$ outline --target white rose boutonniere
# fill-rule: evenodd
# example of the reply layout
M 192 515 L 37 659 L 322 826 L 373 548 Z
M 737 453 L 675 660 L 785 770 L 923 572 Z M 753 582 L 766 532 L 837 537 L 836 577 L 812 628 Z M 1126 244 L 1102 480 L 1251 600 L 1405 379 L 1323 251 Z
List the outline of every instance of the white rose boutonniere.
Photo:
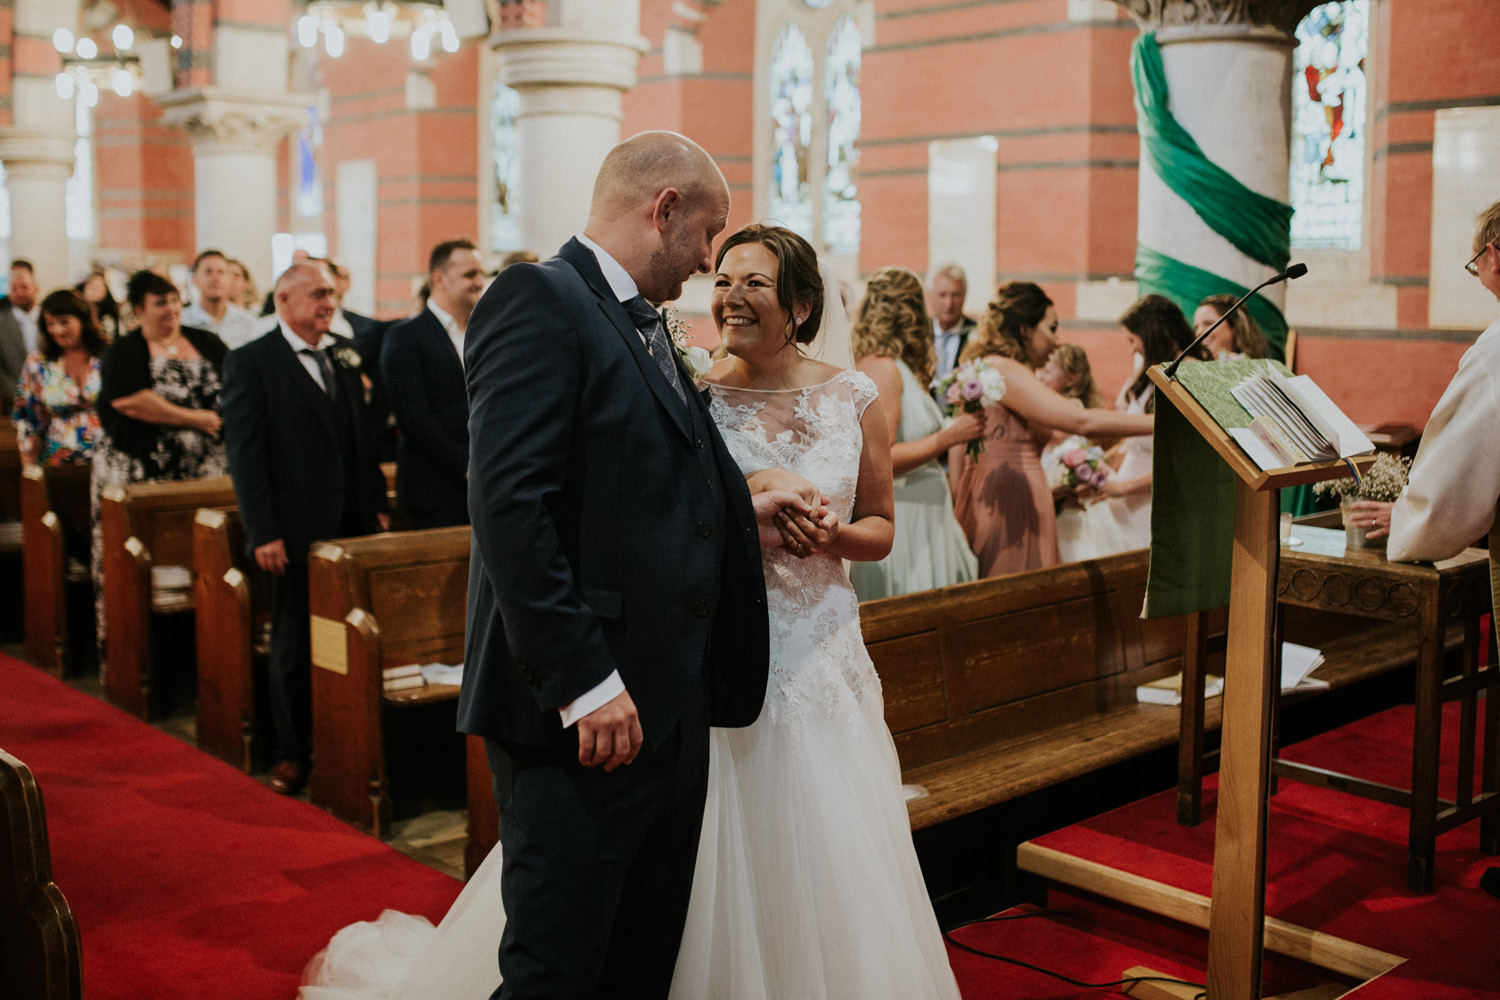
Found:
M 684 322 L 672 306 L 663 306 L 661 313 L 664 326 L 678 355 L 691 377 L 700 381 L 711 369 L 713 362 L 710 352 L 699 346 L 688 346 L 687 341 L 691 338 L 690 325 Z
M 341 367 L 350 370 L 359 370 L 362 365 L 362 358 L 354 348 L 345 345 L 341 345 L 334 348 L 332 352 L 334 358 Z

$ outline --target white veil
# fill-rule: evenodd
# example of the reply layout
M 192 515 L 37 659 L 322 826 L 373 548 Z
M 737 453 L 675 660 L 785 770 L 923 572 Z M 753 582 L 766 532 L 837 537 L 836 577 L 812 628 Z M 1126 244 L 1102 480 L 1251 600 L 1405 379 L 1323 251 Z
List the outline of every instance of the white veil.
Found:
M 812 342 L 802 348 L 806 356 L 846 369 L 853 369 L 855 365 L 849 321 L 843 305 L 839 280 L 825 260 L 819 258 L 819 269 L 824 287 L 824 303 L 818 332 Z

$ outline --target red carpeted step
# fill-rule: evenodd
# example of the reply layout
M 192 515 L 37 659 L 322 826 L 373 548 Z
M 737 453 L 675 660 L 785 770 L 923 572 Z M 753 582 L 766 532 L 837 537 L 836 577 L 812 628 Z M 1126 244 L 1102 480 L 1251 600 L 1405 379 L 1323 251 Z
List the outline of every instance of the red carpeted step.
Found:
M 1408 958 L 1404 964 L 1351 994 L 1358 1000 L 1492 998 L 1500 994 L 1500 902 L 1476 887 L 1481 872 L 1500 861 L 1479 853 L 1477 821 L 1438 837 L 1434 893 L 1421 895 L 1405 888 L 1408 813 L 1395 807 L 1291 781 L 1282 781 L 1268 817 L 1267 915 Z M 1214 828 L 1211 818 L 1193 829 L 1175 823 L 1175 792 L 1170 790 L 1037 839 L 1036 844 L 1201 894 L 1210 894 Z M 1399 706 L 1288 748 L 1285 757 L 1403 787 L 1409 784 L 1412 708 Z M 1456 741 L 1445 740 L 1441 790 L 1449 796 L 1454 782 Z M 1447 706 L 1444 732 L 1457 732 L 1457 703 Z M 1207 782 L 1209 803 L 1217 781 Z
M 0 745 L 29 765 L 41 786 L 48 822 L 55 879 L 76 914 L 82 936 L 85 995 L 90 999 L 290 1000 L 305 962 L 343 925 L 376 916 L 387 906 L 439 920 L 462 885 L 299 801 L 285 799 L 225 764 L 19 661 L 0 655 Z

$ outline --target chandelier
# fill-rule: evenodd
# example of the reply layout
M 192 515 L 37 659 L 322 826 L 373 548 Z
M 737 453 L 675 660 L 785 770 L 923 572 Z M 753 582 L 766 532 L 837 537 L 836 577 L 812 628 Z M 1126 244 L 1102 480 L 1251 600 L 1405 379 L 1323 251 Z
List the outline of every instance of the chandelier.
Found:
M 65 101 L 76 97 L 87 107 L 96 106 L 101 89 L 109 88 L 122 97 L 129 97 L 140 84 L 142 77 L 140 59 L 135 49 L 136 38 L 133 29 L 125 23 L 116 23 L 108 35 L 112 51 L 103 51 L 98 43 L 87 34 L 76 36 L 67 28 L 57 28 L 52 37 L 54 47 L 62 56 L 62 70 L 55 77 L 57 94 Z M 179 48 L 182 40 L 174 35 L 171 39 L 172 48 Z
M 442 0 L 311 0 L 297 23 L 297 39 L 304 48 L 315 48 L 321 34 L 326 55 L 335 58 L 343 54 L 346 36 L 365 38 L 382 45 L 394 38 L 409 38 L 412 58 L 421 62 L 429 57 L 435 42 L 446 52 L 456 52 L 460 46 L 460 39 Z

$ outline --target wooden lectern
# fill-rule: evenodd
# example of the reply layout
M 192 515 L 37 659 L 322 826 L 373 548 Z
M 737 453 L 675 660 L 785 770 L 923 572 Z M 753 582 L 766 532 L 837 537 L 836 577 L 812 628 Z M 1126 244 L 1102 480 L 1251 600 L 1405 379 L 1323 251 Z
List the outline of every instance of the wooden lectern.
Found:
M 1273 702 L 1280 685 L 1273 672 L 1274 628 L 1279 540 L 1278 489 L 1342 477 L 1349 472 L 1343 461 L 1322 462 L 1274 470 L 1261 470 L 1187 388 L 1155 366 L 1148 371 L 1160 406 L 1163 399 L 1179 410 L 1236 474 L 1234 537 L 1223 708 L 1209 938 L 1207 1000 L 1259 1000 L 1265 916 L 1265 865 Z M 1356 465 L 1369 466 L 1374 456 L 1355 458 Z

